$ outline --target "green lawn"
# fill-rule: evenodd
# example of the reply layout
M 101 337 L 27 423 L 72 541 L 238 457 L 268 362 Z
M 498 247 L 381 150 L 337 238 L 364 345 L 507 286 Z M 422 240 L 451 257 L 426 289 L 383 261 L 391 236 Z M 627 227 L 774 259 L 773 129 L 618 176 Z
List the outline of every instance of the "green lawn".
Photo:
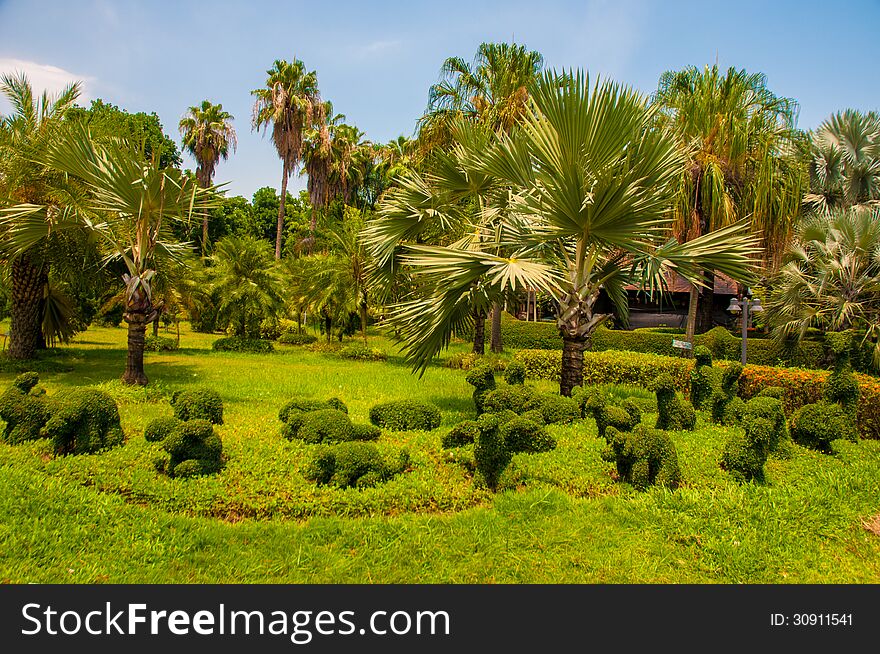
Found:
M 472 413 L 471 391 L 462 372 L 433 366 L 420 380 L 393 354 L 387 363 L 353 362 L 303 348 L 279 346 L 275 355 L 212 354 L 209 347 L 215 337 L 184 332 L 179 353 L 147 353 L 147 372 L 153 382 L 147 390 L 123 388 L 117 381 L 124 364 L 124 329 L 92 328 L 50 360 L 73 371 L 40 374 L 49 394 L 67 386 L 96 384 L 117 397 L 128 443 L 101 455 L 53 458 L 44 440 L 21 446 L 0 445 L 0 581 L 29 582 L 880 582 L 880 538 L 862 525 L 880 512 L 880 441 L 840 442 L 831 457 L 794 446 L 791 457 L 768 462 L 768 485 L 737 485 L 717 466 L 727 429 L 710 425 L 701 414 L 697 432 L 674 435 L 685 482 L 681 490 L 637 492 L 613 479 L 613 466 L 600 460 L 594 422 L 551 428 L 560 445 L 554 452 L 516 457 L 502 480 L 503 492 L 493 496 L 473 478 L 467 454 L 451 454 L 440 449 L 440 434 Z M 378 446 L 389 452 L 408 448 L 414 468 L 375 488 L 342 490 L 316 486 L 302 478 L 311 446 L 281 438 L 277 410 L 292 394 L 343 398 L 356 422 L 367 422 L 369 407 L 380 401 L 419 396 L 443 409 L 444 423 L 435 433 L 383 433 Z M 166 398 L 173 390 L 196 383 L 216 387 L 225 401 L 225 424 L 218 428 L 229 461 L 220 476 L 174 481 L 154 472 L 152 461 L 160 449 L 142 438 L 143 425 L 155 416 L 171 414 Z M 390 342 L 373 336 L 371 344 L 393 352 Z M 4 388 L 15 374 L 1 373 L 0 388 Z

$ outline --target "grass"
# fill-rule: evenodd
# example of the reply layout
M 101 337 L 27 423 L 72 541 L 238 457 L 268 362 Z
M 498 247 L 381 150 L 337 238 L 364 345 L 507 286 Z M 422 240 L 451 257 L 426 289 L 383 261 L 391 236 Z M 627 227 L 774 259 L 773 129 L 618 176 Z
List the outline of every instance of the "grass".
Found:
M 880 441 L 839 442 L 831 457 L 794 446 L 791 457 L 768 462 L 768 485 L 738 485 L 717 466 L 728 429 L 708 424 L 702 415 L 696 432 L 673 434 L 686 484 L 674 493 L 657 488 L 641 494 L 613 479 L 613 466 L 598 459 L 602 444 L 591 420 L 568 427 L 552 427 L 560 447 L 543 455 L 518 455 L 502 479 L 503 492 L 492 496 L 473 476 L 469 454 L 443 452 L 439 436 L 455 423 L 472 415 L 471 389 L 462 372 L 433 365 L 421 379 L 412 375 L 388 341 L 375 335 L 369 345 L 389 352 L 388 362 L 356 362 L 301 347 L 279 346 L 276 355 L 212 353 L 213 336 L 183 332 L 180 352 L 147 354 L 148 389 L 125 388 L 117 381 L 124 363 L 124 329 L 93 328 L 45 359 L 60 366 L 40 375 L 49 394 L 70 386 L 97 385 L 116 397 L 128 439 L 124 446 L 99 455 L 53 458 L 43 440 L 20 446 L 0 445 L 0 581 L 25 582 L 710 582 L 880 582 L 880 538 L 869 527 L 880 513 Z M 444 424 L 434 433 L 384 433 L 378 445 L 385 451 L 410 450 L 414 469 L 378 487 L 363 490 L 316 487 L 301 476 L 311 447 L 281 438 L 277 410 L 293 394 L 344 398 L 355 422 L 367 422 L 369 407 L 381 401 L 415 396 L 435 403 L 443 410 Z M 221 475 L 185 481 L 158 476 L 151 466 L 159 447 L 142 439 L 143 426 L 153 417 L 171 414 L 167 399 L 174 390 L 196 384 L 215 387 L 225 399 L 225 424 L 219 428 L 228 462 Z M 649 397 L 642 389 L 608 388 L 610 394 Z M 15 377 L 12 372 L 0 372 L 0 389 Z

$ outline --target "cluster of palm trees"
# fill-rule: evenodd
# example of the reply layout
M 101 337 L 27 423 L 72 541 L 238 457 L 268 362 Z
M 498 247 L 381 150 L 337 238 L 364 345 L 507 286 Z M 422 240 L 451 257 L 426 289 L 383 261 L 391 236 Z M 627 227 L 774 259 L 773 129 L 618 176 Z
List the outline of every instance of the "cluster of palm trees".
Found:
M 13 313 L 10 357 L 31 358 L 44 341 L 64 337 L 65 299 L 51 288 L 50 274 L 88 256 L 122 277 L 129 337 L 128 383 L 146 383 L 142 355 L 145 329 L 167 302 L 197 305 L 211 288 L 221 320 L 238 333 L 256 334 L 263 319 L 285 314 L 319 318 L 328 333 L 356 315 L 365 339 L 369 309 L 381 307 L 416 369 L 423 369 L 454 334 L 473 330 L 475 351 L 482 353 L 487 325 L 492 350 L 501 350 L 501 307 L 536 289 L 553 300 L 564 345 L 562 393 L 581 383 L 582 354 L 597 327 L 614 315 L 626 323 L 628 286 L 660 294 L 672 272 L 692 284 L 687 336 L 711 327 L 713 281 L 719 271 L 746 285 L 761 276 L 771 317 L 781 336 L 803 336 L 812 329 L 859 329 L 873 345 L 880 364 L 880 253 L 877 206 L 880 201 L 880 120 L 875 113 L 837 113 L 812 134 L 796 129 L 797 103 L 771 92 L 763 75 L 706 66 L 665 73 L 652 97 L 579 71 L 546 71 L 540 54 L 519 44 L 486 43 L 470 63 L 456 56 L 445 60 L 414 139 L 402 137 L 385 145 L 371 143 L 321 96 L 316 75 L 299 60 L 275 62 L 254 97 L 252 129 L 269 134 L 283 167 L 274 244 L 235 236 L 210 247 L 209 217 L 222 198 L 213 181 L 217 166 L 237 149 L 233 115 L 208 100 L 190 108 L 178 123 L 184 147 L 196 161 L 195 174 L 184 173 L 122 139 L 92 134 L 87 125 L 66 118 L 80 91 L 75 84 L 54 98 L 36 97 L 24 76 L 3 77 L 1 85 L 14 110 L 0 121 L 0 260 L 10 279 Z M 288 180 L 294 173 L 308 176 L 309 232 L 282 262 Z M 201 260 L 174 236 L 177 223 L 201 222 Z M 332 212 L 330 244 L 316 245 L 317 219 Z

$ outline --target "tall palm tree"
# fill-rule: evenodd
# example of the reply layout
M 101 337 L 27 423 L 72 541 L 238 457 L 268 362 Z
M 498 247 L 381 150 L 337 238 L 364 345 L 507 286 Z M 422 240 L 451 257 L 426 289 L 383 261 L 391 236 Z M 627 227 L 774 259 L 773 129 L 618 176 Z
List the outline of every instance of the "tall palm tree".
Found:
M 851 109 L 831 115 L 811 136 L 810 166 L 810 191 L 805 197 L 804 202 L 807 207 L 821 214 L 830 210 L 861 204 L 877 204 L 880 200 L 880 117 L 876 112 L 861 113 Z
M 680 240 L 689 240 L 748 218 L 754 233 L 761 238 L 765 263 L 772 268 L 777 263 L 797 217 L 801 199 L 802 167 L 796 155 L 795 101 L 774 95 L 768 88 L 765 76 L 731 68 L 723 74 L 717 66 L 701 68 L 693 67 L 662 74 L 654 101 L 660 110 L 659 122 L 674 133 L 685 156 L 678 178 L 678 191 L 674 200 L 674 232 Z M 712 327 L 714 271 L 707 268 L 703 287 L 692 286 L 688 323 L 688 337 Z
M 146 385 L 148 381 L 142 362 L 146 326 L 159 315 L 153 300 L 152 285 L 156 274 L 155 261 L 157 257 L 180 258 L 188 249 L 174 240 L 170 222 L 187 220 L 197 211 L 210 209 L 213 191 L 199 187 L 197 183 L 177 169 L 162 167 L 156 154 L 149 161 L 124 142 L 97 143 L 85 126 L 76 125 L 50 144 L 37 160 L 43 165 L 74 179 L 82 192 L 78 197 L 69 196 L 65 211 L 105 246 L 108 260 L 120 260 L 125 267 L 125 319 L 128 323 L 128 353 L 123 383 Z M 8 242 L 13 254 L 18 256 L 28 251 L 45 238 L 45 216 L 53 216 L 53 205 L 20 204 L 5 211 L 0 226 L 15 225 Z
M 566 75 L 545 73 L 536 85 L 521 129 L 500 139 L 498 147 L 478 147 L 469 157 L 476 181 L 481 174 L 510 189 L 510 206 L 504 211 L 495 242 L 478 248 L 408 245 L 403 259 L 413 270 L 416 293 L 392 308 L 391 321 L 404 340 L 404 352 L 416 369 L 423 370 L 456 329 L 472 323 L 473 290 L 480 282 L 487 301 L 496 301 L 524 287 L 538 288 L 552 295 L 558 304 L 557 325 L 564 342 L 560 390 L 566 396 L 583 380 L 583 352 L 596 328 L 611 316 L 596 309 L 599 295 L 603 289 L 625 317 L 627 309 L 625 285 L 634 281 L 655 290 L 664 271 L 671 268 L 699 285 L 701 268 L 717 269 L 740 279 L 749 275 L 754 247 L 742 222 L 681 244 L 667 238 L 669 227 L 668 211 L 684 159 L 667 131 L 654 129 L 655 112 L 638 92 L 608 81 L 593 84 L 581 73 Z M 366 240 L 381 265 L 398 241 L 399 233 L 418 221 L 445 220 L 459 210 L 460 203 L 447 201 L 431 180 L 416 177 L 409 186 L 412 191 L 387 195 L 382 216 L 370 226 Z M 492 250 L 502 244 L 512 249 L 500 256 Z M 447 176 L 442 168 L 430 172 L 434 178 Z
M 275 248 L 275 258 L 280 260 L 288 179 L 298 166 L 303 153 L 303 138 L 306 131 L 325 122 L 324 105 L 321 101 L 315 71 L 307 71 L 302 61 L 295 59 L 292 63 L 282 60 L 276 60 L 272 68 L 267 71 L 266 87 L 251 91 L 255 99 L 252 124 L 255 130 L 266 129 L 272 124 L 272 138 L 278 154 L 282 161 L 283 169 Z
M 200 106 L 191 106 L 179 122 L 179 128 L 183 138 L 183 146 L 195 159 L 197 163 L 196 177 L 202 189 L 212 186 L 215 169 L 220 160 L 227 160 L 231 151 L 237 149 L 237 138 L 235 130 L 232 125 L 233 115 L 223 109 L 222 104 L 213 104 L 205 99 Z M 206 212 L 203 218 L 202 229 L 202 255 L 206 255 L 208 239 L 208 216 Z
M 3 229 L 0 233 L 0 258 L 11 268 L 12 304 L 9 357 L 19 359 L 31 359 L 42 340 L 42 303 L 47 289 L 51 257 L 47 248 L 64 227 L 79 227 L 78 221 L 71 221 L 63 206 L 65 196 L 70 190 L 61 176 L 38 161 L 39 156 L 65 131 L 64 115 L 73 105 L 81 91 L 79 82 L 68 86 L 58 96 L 50 97 L 46 92 L 36 98 L 30 83 L 24 74 L 0 77 L 0 89 L 12 106 L 13 113 L 0 118 L 0 210 L 19 205 L 39 207 L 52 206 L 51 210 L 3 214 Z M 27 249 L 15 248 L 18 233 L 38 231 L 41 237 L 33 240 Z
M 535 82 L 543 66 L 543 57 L 537 51 L 529 51 L 524 45 L 504 43 L 483 43 L 479 47 L 473 63 L 469 64 L 459 57 L 450 57 L 445 61 L 441 70 L 442 80 L 430 88 L 428 111 L 421 121 L 419 139 L 424 149 L 449 148 L 454 122 L 463 119 L 480 123 L 490 129 L 510 133 L 525 112 L 528 104 L 530 86 Z M 491 348 L 493 352 L 502 352 L 501 325 L 501 304 L 491 307 Z M 483 332 L 482 317 L 479 317 L 475 331 L 477 336 Z M 475 338 L 475 351 L 481 350 Z

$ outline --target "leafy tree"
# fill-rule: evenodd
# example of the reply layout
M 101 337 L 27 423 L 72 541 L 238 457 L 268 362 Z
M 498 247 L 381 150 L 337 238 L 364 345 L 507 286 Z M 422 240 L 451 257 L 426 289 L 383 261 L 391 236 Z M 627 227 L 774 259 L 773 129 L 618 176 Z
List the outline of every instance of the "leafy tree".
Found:
M 880 209 L 857 206 L 807 217 L 798 228 L 795 241 L 787 250 L 783 264 L 774 280 L 767 304 L 768 318 L 778 338 L 796 337 L 799 341 L 813 328 L 829 333 L 854 329 L 872 346 L 874 367 L 880 368 Z
M 218 312 L 219 318 L 232 328 L 237 335 L 252 338 L 260 338 L 260 323 L 267 318 L 275 318 L 283 305 L 280 280 L 272 254 L 271 246 L 264 241 L 247 236 L 243 237 L 228 237 L 217 243 L 212 259 L 213 265 L 210 271 L 214 292 L 219 299 Z
M 149 113 L 142 112 L 130 113 L 100 99 L 93 101 L 88 109 L 77 106 L 71 108 L 66 115 L 68 120 L 81 122 L 87 128 L 94 138 L 105 139 L 109 137 L 124 139 L 132 147 L 142 152 L 145 158 L 150 159 L 155 155 L 159 156 L 160 167 L 180 167 L 182 162 L 178 148 L 174 140 L 165 134 L 158 116 L 155 112 Z
M 750 272 L 753 241 L 744 234 L 748 226 L 740 223 L 682 244 L 666 239 L 669 227 L 668 211 L 684 161 L 675 141 L 666 131 L 654 129 L 655 113 L 641 94 L 609 81 L 591 83 L 582 73 L 567 75 L 545 73 L 532 90 L 532 99 L 521 129 L 500 138 L 497 146 L 473 151 L 467 159 L 475 172 L 494 177 L 498 185 L 510 188 L 510 206 L 504 210 L 495 241 L 477 248 L 407 245 L 404 261 L 412 267 L 416 293 L 392 308 L 390 319 L 405 343 L 404 352 L 416 369 L 424 370 L 434 355 L 448 343 L 452 332 L 471 323 L 473 287 L 481 281 L 488 302 L 528 286 L 553 294 L 558 306 L 557 325 L 564 342 L 560 392 L 566 396 L 583 381 L 583 352 L 596 328 L 611 316 L 597 310 L 596 302 L 604 289 L 622 316 L 627 316 L 626 283 L 635 282 L 656 290 L 663 270 L 673 268 L 695 283 L 701 283 L 700 269 L 711 267 L 741 279 Z M 381 265 L 398 242 L 398 221 L 443 220 L 458 209 L 424 178 L 415 177 L 407 189 L 387 196 L 381 217 L 371 225 L 367 241 Z M 509 253 L 495 255 L 494 246 L 509 245 Z M 442 175 L 442 169 L 430 171 L 433 176 Z
M 211 187 L 216 166 L 221 159 L 226 160 L 231 152 L 237 148 L 236 133 L 232 125 L 233 115 L 222 109 L 222 104 L 215 105 L 205 99 L 200 106 L 191 106 L 180 121 L 179 128 L 182 135 L 184 148 L 191 153 L 197 163 L 196 177 L 201 187 L 206 188 Z M 209 212 L 204 212 L 202 227 L 202 256 L 207 253 Z
M 252 91 L 252 95 L 256 98 L 253 111 L 253 128 L 266 130 L 272 124 L 272 139 L 283 165 L 281 196 L 277 217 L 275 245 L 275 258 L 280 260 L 287 193 L 288 177 L 294 172 L 302 157 L 304 133 L 314 125 L 321 125 L 324 121 L 324 105 L 321 101 L 315 71 L 307 71 L 302 61 L 296 59 L 291 63 L 277 59 L 272 68 L 267 71 L 266 87 Z
M 144 385 L 148 382 L 143 365 L 143 351 L 146 325 L 159 315 L 152 294 L 156 257 L 179 257 L 187 248 L 173 241 L 169 223 L 187 218 L 196 206 L 207 206 L 211 191 L 199 187 L 192 178 L 173 168 L 162 168 L 157 152 L 147 161 L 123 140 L 100 144 L 83 125 L 76 125 L 50 144 L 38 161 L 49 169 L 58 171 L 75 180 L 82 191 L 81 196 L 68 198 L 66 211 L 71 214 L 105 246 L 108 258 L 121 261 L 125 269 L 125 319 L 128 323 L 128 352 L 126 369 L 122 379 L 123 383 Z M 52 214 L 52 207 L 23 204 L 7 211 L 7 219 L 20 223 L 11 240 L 17 254 L 27 251 L 45 237 L 45 216 Z
M 71 109 L 80 91 L 79 83 L 70 85 L 54 98 L 45 93 L 36 98 L 30 83 L 24 75 L 0 77 L 0 89 L 12 105 L 13 113 L 0 119 L 0 259 L 11 273 L 11 318 L 9 356 L 16 359 L 31 359 L 43 342 L 44 300 L 46 296 L 54 249 L 56 256 L 60 235 L 67 229 L 79 229 L 80 223 L 71 217 L 64 207 L 68 194 L 76 192 L 61 176 L 38 159 L 66 130 L 65 116 Z
M 874 112 L 862 113 L 849 109 L 830 116 L 811 136 L 810 163 L 810 191 L 804 198 L 805 206 L 819 213 L 860 204 L 877 204 L 880 200 L 880 117 Z
M 673 202 L 674 214 L 673 231 L 679 240 L 689 240 L 748 218 L 754 232 L 762 239 L 764 260 L 771 266 L 777 262 L 798 215 L 801 196 L 801 166 L 796 155 L 795 101 L 774 95 L 768 88 L 765 76 L 731 68 L 723 74 L 717 66 L 702 68 L 690 67 L 680 71 L 668 71 L 661 76 L 655 101 L 660 111 L 659 123 L 672 131 L 686 156 L 678 176 L 678 190 Z M 712 327 L 714 270 L 706 269 L 703 287 L 692 286 L 688 326 L 689 338 Z

